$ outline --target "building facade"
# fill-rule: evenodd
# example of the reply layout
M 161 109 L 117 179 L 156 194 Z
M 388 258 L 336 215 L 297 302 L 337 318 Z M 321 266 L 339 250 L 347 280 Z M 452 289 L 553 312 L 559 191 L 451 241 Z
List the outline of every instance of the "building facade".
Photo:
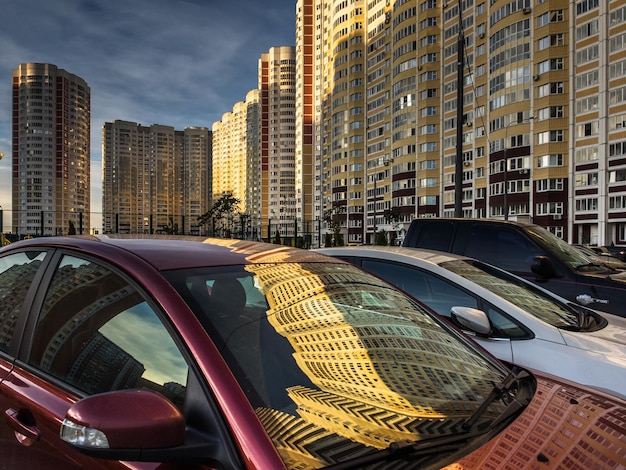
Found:
M 571 5 L 571 11 L 564 10 L 572 22 L 567 32 L 571 42 L 568 46 L 570 66 L 569 74 L 565 80 L 572 88 L 571 109 L 568 115 L 569 135 L 567 152 L 572 172 L 569 189 L 569 202 L 573 215 L 574 240 L 601 244 L 613 242 L 623 244 L 626 239 L 626 5 L 620 1 L 599 1 L 585 0 Z M 560 65 L 552 60 L 537 61 L 537 69 L 533 72 L 541 77 L 538 83 L 553 83 L 542 81 L 546 70 L 549 78 Z M 549 30 L 538 39 L 537 46 L 551 52 L 553 43 L 562 39 Z M 536 113 L 545 119 L 552 118 L 553 110 L 542 107 Z M 554 20 L 554 13 L 546 8 L 540 18 Z
M 296 17 L 296 103 L 295 151 L 296 162 L 296 217 L 303 231 L 307 246 L 318 246 L 321 235 L 322 214 L 321 183 L 321 123 L 321 94 L 316 92 L 317 69 L 316 64 L 318 47 L 321 41 L 320 35 L 315 32 L 320 23 L 316 19 L 314 7 L 311 3 L 304 4 L 298 3 L 297 8 L 299 13 Z
M 260 112 L 259 89 L 248 91 L 246 100 L 236 103 L 231 111 L 223 114 L 221 121 L 214 122 L 212 126 L 213 140 L 212 167 L 213 202 L 226 195 L 231 195 L 239 201 L 236 213 L 232 214 L 237 220 L 215 222 L 218 224 L 227 223 L 231 225 L 230 229 L 242 235 L 242 238 L 259 238 L 261 233 L 262 181 L 263 176 L 260 161 Z M 214 232 L 218 233 L 221 227 L 217 226 Z
M 276 236 L 293 238 L 300 234 L 302 227 L 298 228 L 298 197 L 302 191 L 296 191 L 296 58 L 294 46 L 273 47 L 261 56 L 258 63 L 258 83 L 260 107 L 261 194 L 262 210 L 263 228 L 264 238 L 272 238 Z
M 72 233 L 88 233 L 90 224 L 90 88 L 83 79 L 52 64 L 24 63 L 12 71 L 13 110 L 12 125 L 13 140 L 12 157 L 12 231 L 21 235 L 58 235 Z
M 302 198 L 304 183 L 297 184 L 297 171 L 303 166 L 296 162 L 296 68 L 294 46 L 272 47 L 268 52 L 261 55 L 258 62 L 258 88 L 249 92 L 245 101 L 234 104 L 232 111 L 224 114 L 221 120 L 212 124 L 214 144 L 213 153 L 213 200 L 230 193 L 240 201 L 235 223 L 236 231 L 240 233 L 243 225 L 244 238 L 266 239 L 302 236 L 303 228 L 298 223 L 298 217 L 302 218 L 302 213 L 297 210 L 303 207 Z
M 165 232 L 183 234 L 202 234 L 205 229 L 198 224 L 198 218 L 207 212 L 211 199 L 210 163 L 212 141 L 210 131 L 204 127 L 189 127 L 180 132 L 169 126 L 157 125 L 145 126 L 132 122 L 115 120 L 104 124 L 102 129 L 103 161 L 103 229 L 105 233 L 148 233 Z
M 619 0 L 493 0 L 488 2 L 472 0 L 373 0 L 367 1 L 298 0 L 296 7 L 296 58 L 298 74 L 298 165 L 304 176 L 310 167 L 312 199 L 299 199 L 301 214 L 328 221 L 324 230 L 337 223 L 349 243 L 373 243 L 374 233 L 383 230 L 388 241 L 399 241 L 413 217 L 460 216 L 531 220 L 573 243 L 626 243 L 626 6 Z

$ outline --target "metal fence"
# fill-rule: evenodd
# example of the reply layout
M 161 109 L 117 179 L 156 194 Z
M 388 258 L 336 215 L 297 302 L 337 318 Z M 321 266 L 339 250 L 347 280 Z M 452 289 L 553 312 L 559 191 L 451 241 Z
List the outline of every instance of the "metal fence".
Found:
M 46 236 L 102 234 L 149 234 L 194 235 L 211 237 L 255 240 L 305 248 L 318 247 L 330 243 L 339 244 L 341 240 L 335 240 L 324 222 L 319 220 L 304 220 L 286 217 L 265 219 L 253 218 L 246 214 L 236 214 L 218 219 L 210 219 L 202 224 L 198 216 L 164 214 L 143 216 L 124 214 L 116 214 L 105 216 L 101 213 L 72 213 L 62 214 L 43 211 L 36 213 L 29 213 L 28 222 L 20 226 L 20 218 L 11 210 L 0 210 L 0 231 L 3 243 L 12 242 L 27 238 Z

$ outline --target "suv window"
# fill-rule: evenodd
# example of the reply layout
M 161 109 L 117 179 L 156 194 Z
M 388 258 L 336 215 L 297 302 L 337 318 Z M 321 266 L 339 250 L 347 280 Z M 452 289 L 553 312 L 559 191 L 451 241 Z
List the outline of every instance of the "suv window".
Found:
M 523 273 L 530 273 L 534 256 L 545 254 L 539 248 L 517 231 L 504 227 L 500 227 L 493 225 L 474 225 L 467 239 L 467 244 L 464 254 L 509 271 Z
M 454 231 L 454 224 L 447 221 L 430 221 L 426 224 L 424 224 L 418 234 L 416 242 L 413 246 L 440 251 L 449 251 L 450 247 L 450 243 L 452 239 Z
M 36 327 L 29 363 L 87 394 L 94 394 L 121 389 L 140 388 L 150 388 L 170 398 L 173 402 L 182 407 L 189 368 L 173 339 L 153 309 L 140 292 L 124 278 L 105 267 L 94 262 L 70 256 L 64 256 L 57 268 L 46 295 Z
M 0 258 L 0 351 L 7 352 L 13 339 L 15 327 L 17 323 L 25 313 L 23 308 L 25 299 L 37 272 L 45 256 L 45 252 L 35 251 L 28 251 L 8 255 Z

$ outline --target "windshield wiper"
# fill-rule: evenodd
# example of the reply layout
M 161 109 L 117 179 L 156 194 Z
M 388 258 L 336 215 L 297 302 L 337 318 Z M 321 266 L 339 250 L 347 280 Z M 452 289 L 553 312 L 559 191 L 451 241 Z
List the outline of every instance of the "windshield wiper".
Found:
M 459 449 L 459 443 L 481 434 L 481 432 L 465 432 L 458 434 L 440 436 L 428 439 L 417 441 L 403 441 L 393 442 L 387 447 L 368 454 L 324 467 L 322 470 L 344 470 L 361 468 L 366 465 L 384 461 L 394 461 L 417 454 L 422 455 L 435 452 L 440 453 L 448 450 L 453 451 Z
M 588 263 L 582 264 L 575 266 L 576 271 L 577 270 L 578 270 L 601 269 L 605 271 L 616 271 L 616 270 L 608 266 L 604 263 L 598 262 L 590 262 Z
M 378 462 L 399 460 L 408 457 L 413 458 L 431 453 L 439 453 L 447 451 L 455 451 L 459 449 L 459 443 L 466 441 L 485 432 L 483 428 L 471 430 L 472 427 L 484 412 L 494 401 L 502 398 L 506 395 L 509 401 L 504 411 L 489 424 L 489 428 L 493 428 L 516 413 L 527 405 L 532 397 L 532 390 L 527 386 L 523 387 L 519 385 L 531 377 L 527 372 L 513 367 L 510 373 L 500 383 L 495 384 L 491 392 L 480 405 L 461 426 L 464 432 L 415 441 L 405 441 L 393 442 L 387 447 L 368 454 L 324 467 L 323 470 L 344 470 L 353 469 Z M 516 393 L 512 390 L 517 387 Z
M 595 331 L 604 328 L 609 322 L 603 317 L 598 318 L 598 316 L 590 310 L 584 307 L 574 303 L 568 303 L 568 306 L 575 312 L 577 319 L 577 323 L 576 327 L 562 327 L 563 329 L 571 331 Z
M 482 403 L 462 425 L 463 429 L 469 430 L 484 413 L 491 404 L 495 401 L 504 398 L 508 398 L 508 403 L 506 408 L 495 420 L 490 423 L 490 427 L 493 427 L 519 410 L 527 405 L 532 397 L 532 393 L 525 393 L 522 395 L 522 390 L 520 386 L 516 393 L 513 392 L 513 388 L 519 385 L 523 379 L 527 379 L 531 376 L 524 370 L 520 370 L 516 367 L 513 367 L 508 375 L 499 383 L 494 385 L 492 390 Z M 528 391 L 526 386 L 524 390 Z

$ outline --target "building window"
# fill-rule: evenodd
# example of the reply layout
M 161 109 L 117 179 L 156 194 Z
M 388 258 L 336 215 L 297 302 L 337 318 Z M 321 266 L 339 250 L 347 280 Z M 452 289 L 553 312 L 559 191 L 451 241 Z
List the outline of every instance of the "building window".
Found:
M 576 65 L 581 65 L 597 59 L 598 59 L 599 55 L 599 44 L 594 45 L 590 46 L 581 50 L 577 51 L 575 57 Z
M 536 215 L 563 215 L 563 202 L 545 202 L 536 204 L 536 212 L 535 210 Z
M 537 115 L 537 121 L 544 120 L 554 118 L 560 118 L 564 117 L 564 111 L 563 106 L 553 106 L 544 108 L 538 110 Z
M 436 169 L 437 167 L 437 160 L 427 160 L 419 162 L 419 166 L 420 170 Z
M 564 187 L 563 178 L 554 178 L 552 179 L 543 179 L 535 181 L 536 192 L 558 191 L 562 191 Z
M 590 173 L 583 173 L 575 175 L 575 186 L 578 187 L 593 186 L 597 186 L 598 182 L 598 172 L 592 172 Z
M 564 94 L 564 82 L 552 82 L 541 86 L 537 87 L 537 97 L 540 98 L 556 94 Z
M 575 207 L 577 212 L 597 211 L 598 207 L 598 202 L 597 198 L 586 198 L 584 199 L 577 199 L 575 202 Z
M 599 7 L 599 0 L 581 0 L 576 3 L 576 13 L 577 15 L 581 15 L 591 10 Z
M 598 34 L 599 30 L 599 22 L 598 18 L 588 22 L 576 28 L 576 40 L 578 41 L 584 39 L 593 35 Z
M 615 195 L 617 196 L 613 196 L 609 197 L 609 209 L 626 209 L 626 195 Z
M 563 10 L 554 10 L 548 12 L 541 15 L 537 18 L 537 26 L 540 27 L 545 26 L 551 23 L 558 22 L 564 22 L 564 14 Z
M 587 137 L 598 134 L 599 124 L 597 121 L 594 121 L 589 123 L 580 124 L 576 126 L 576 134 L 577 138 Z
M 564 140 L 563 133 L 565 132 L 562 130 L 555 130 L 551 131 L 547 131 L 543 132 L 537 134 L 537 144 L 544 144 L 552 142 L 563 142 Z
M 598 160 L 599 154 L 597 145 L 593 147 L 577 148 L 575 152 L 575 163 L 583 163 L 591 161 L 595 161 Z
M 422 178 L 424 179 L 420 179 L 420 187 L 436 187 L 437 185 L 437 178 Z
M 622 169 L 618 170 L 614 170 L 610 171 L 608 176 L 609 180 L 609 183 L 613 183 L 622 182 L 626 181 L 626 169 Z
M 576 101 L 575 105 L 576 113 L 577 115 L 593 111 L 597 111 L 599 107 L 599 96 L 597 95 L 587 97 L 583 98 Z

